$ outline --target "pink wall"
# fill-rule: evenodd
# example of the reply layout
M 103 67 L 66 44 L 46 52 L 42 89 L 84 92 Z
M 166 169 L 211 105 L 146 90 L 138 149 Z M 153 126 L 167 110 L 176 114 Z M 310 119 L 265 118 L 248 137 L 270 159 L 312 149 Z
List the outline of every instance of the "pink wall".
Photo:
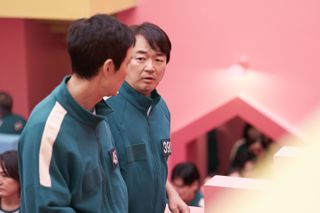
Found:
M 241 138 L 242 138 L 242 131 L 245 124 L 243 120 L 241 118 L 237 117 L 236 117 L 218 127 L 217 129 L 217 133 L 218 149 L 219 150 L 218 155 L 219 161 L 218 174 L 220 174 L 225 175 L 229 168 L 230 164 L 230 152 L 235 142 Z
M 64 75 L 69 73 L 70 67 L 65 45 L 65 35 L 58 33 L 51 33 L 49 24 L 40 21 L 16 19 L 0 19 L 0 60 L 1 68 L 0 89 L 10 92 L 14 98 L 14 111 L 27 117 L 35 105 L 49 93 L 61 80 Z
M 24 21 L 17 19 L 0 19 L 0 62 L 1 66 L 0 89 L 9 92 L 14 98 L 14 105 L 13 110 L 17 113 L 27 117 L 28 114 L 28 92 L 27 83 L 25 80 L 27 75 L 26 62 L 26 47 L 24 33 L 25 35 Z
M 206 178 L 207 174 L 207 135 L 205 134 L 196 139 L 187 143 L 186 144 L 186 159 L 184 160 L 179 160 L 182 161 L 186 161 L 194 163 L 196 165 L 197 165 L 201 178 L 202 179 Z M 175 162 L 178 163 L 179 161 Z
M 241 93 L 253 100 L 275 116 L 278 120 L 282 120 L 293 126 L 297 126 L 312 112 L 318 107 L 320 102 L 319 83 L 320 76 L 318 58 L 320 50 L 320 19 L 318 11 L 320 2 L 315 0 L 271 1 L 256 1 L 252 0 L 236 1 L 229 0 L 223 1 L 170 1 L 140 0 L 136 9 L 122 13 L 117 17 L 129 24 L 136 24 L 145 21 L 153 22 L 165 29 L 171 38 L 173 44 L 172 59 L 168 67 L 165 78 L 159 88 L 160 92 L 167 101 L 172 113 L 172 133 L 180 130 Z M 235 76 L 224 71 L 243 54 L 248 55 L 251 69 L 256 70 L 244 76 Z M 192 140 L 195 133 L 191 129 L 184 138 Z M 186 155 L 177 148 L 174 158 Z M 173 142 L 179 143 L 179 139 Z
M 62 33 L 52 33 L 50 30 L 50 25 L 47 23 L 42 23 L 38 21 L 28 20 L 25 23 L 26 34 L 25 35 L 26 39 L 27 59 L 28 80 L 29 94 L 29 109 L 32 110 L 36 104 L 49 94 L 61 81 L 63 77 L 70 72 L 69 58 L 68 57 L 66 47 L 66 36 Z

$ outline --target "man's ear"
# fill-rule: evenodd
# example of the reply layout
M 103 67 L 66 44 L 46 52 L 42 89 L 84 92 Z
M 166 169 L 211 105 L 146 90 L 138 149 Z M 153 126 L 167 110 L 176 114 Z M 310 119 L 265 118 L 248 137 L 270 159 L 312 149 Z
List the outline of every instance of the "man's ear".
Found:
M 115 71 L 114 68 L 114 64 L 112 59 L 108 59 L 104 62 L 103 67 L 103 72 L 106 76 L 107 75 Z

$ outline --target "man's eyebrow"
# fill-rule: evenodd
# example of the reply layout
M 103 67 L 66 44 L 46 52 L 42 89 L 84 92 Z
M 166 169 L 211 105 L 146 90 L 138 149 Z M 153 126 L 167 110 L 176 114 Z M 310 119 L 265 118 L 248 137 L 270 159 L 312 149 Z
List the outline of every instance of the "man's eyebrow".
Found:
M 136 54 L 142 54 L 146 55 L 147 53 L 147 51 L 143 50 L 139 50 L 134 53 Z M 164 53 L 160 52 L 156 52 L 155 55 L 158 56 L 166 56 Z
M 139 50 L 135 53 L 138 54 L 147 54 L 147 51 L 141 50 Z
M 156 56 L 165 56 L 165 54 L 161 52 L 156 52 Z

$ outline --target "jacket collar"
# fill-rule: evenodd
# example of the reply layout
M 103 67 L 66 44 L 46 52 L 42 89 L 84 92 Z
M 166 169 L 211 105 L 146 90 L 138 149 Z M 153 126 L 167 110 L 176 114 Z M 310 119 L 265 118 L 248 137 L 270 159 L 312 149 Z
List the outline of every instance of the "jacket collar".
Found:
M 95 107 L 96 115 L 80 106 L 74 99 L 69 92 L 67 88 L 67 83 L 70 78 L 70 76 L 66 76 L 60 84 L 53 92 L 53 93 L 55 97 L 62 106 L 67 110 L 70 115 L 74 117 L 81 122 L 85 124 L 93 126 L 97 126 L 99 123 L 105 119 L 107 115 L 113 111 L 111 107 L 103 100 L 96 104 Z
M 119 95 L 121 95 L 122 96 L 137 108 L 146 114 L 147 114 L 150 107 L 156 105 L 159 101 L 161 97 L 158 93 L 156 89 L 152 91 L 151 96 L 149 97 L 143 95 L 138 92 L 133 88 L 125 81 L 122 85 L 119 91 Z

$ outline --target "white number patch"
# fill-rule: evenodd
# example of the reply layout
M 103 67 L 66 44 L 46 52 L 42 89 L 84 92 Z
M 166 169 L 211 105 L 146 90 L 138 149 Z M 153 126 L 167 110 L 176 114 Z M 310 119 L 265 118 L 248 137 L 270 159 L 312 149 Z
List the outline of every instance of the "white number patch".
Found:
M 165 139 L 161 140 L 161 142 L 163 150 L 163 155 L 165 156 L 169 156 L 171 153 L 171 146 L 170 139 Z

